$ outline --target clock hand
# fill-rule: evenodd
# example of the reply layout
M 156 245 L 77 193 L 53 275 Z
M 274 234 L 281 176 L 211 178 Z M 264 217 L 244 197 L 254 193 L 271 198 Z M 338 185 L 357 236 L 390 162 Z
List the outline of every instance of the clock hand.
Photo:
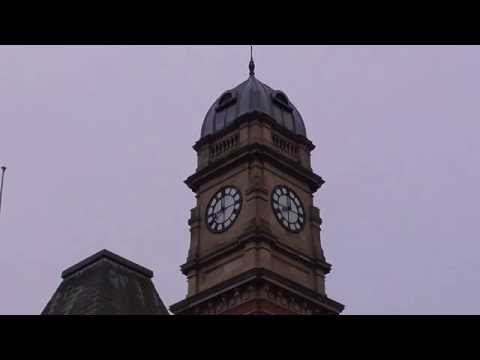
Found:
M 223 220 L 225 220 L 224 206 L 224 202 L 225 196 L 223 196 L 221 200 L 221 209 L 223 217 Z
M 224 201 L 221 202 L 222 206 L 221 207 L 218 211 L 213 213 L 213 217 L 214 216 L 216 220 L 220 214 L 222 212 L 225 217 L 225 211 L 231 207 L 235 205 L 235 204 L 230 205 L 226 207 L 224 205 Z
M 231 207 L 235 206 L 237 204 L 232 204 L 228 206 L 227 207 L 221 208 L 217 211 L 212 214 L 215 215 L 223 211 L 224 210 L 226 210 L 230 208 Z
M 221 207 L 218 211 L 214 212 L 213 213 L 212 215 L 215 219 L 216 221 L 218 218 L 219 213 L 222 211 Z
M 218 219 L 219 216 L 222 211 L 222 209 L 219 210 L 212 215 L 216 218 L 214 219 Z
M 288 221 L 290 224 L 290 218 L 291 204 L 291 200 L 288 196 L 288 212 L 287 210 L 288 216 Z
M 291 205 L 289 210 L 294 213 L 298 215 L 298 208 L 296 204 L 292 201 L 291 200 Z
M 290 211 L 287 211 L 287 220 L 290 224 Z
M 212 214 L 214 215 L 213 216 L 217 219 L 221 212 L 223 212 L 224 218 L 225 216 L 225 211 L 231 207 L 232 207 L 236 204 L 231 204 L 233 205 L 230 205 L 222 209 L 222 208 L 216 212 Z

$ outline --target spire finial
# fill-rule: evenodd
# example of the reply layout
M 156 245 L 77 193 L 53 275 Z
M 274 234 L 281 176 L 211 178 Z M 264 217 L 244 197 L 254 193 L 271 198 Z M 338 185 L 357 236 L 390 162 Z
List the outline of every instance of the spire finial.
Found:
M 249 74 L 250 76 L 254 76 L 255 74 L 255 64 L 253 60 L 253 45 L 250 45 L 251 55 L 250 61 L 249 64 Z

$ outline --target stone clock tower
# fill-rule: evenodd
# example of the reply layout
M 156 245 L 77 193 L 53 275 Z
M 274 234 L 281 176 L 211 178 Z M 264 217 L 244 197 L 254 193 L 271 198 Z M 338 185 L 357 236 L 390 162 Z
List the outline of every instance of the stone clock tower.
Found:
M 332 268 L 325 258 L 320 239 L 320 226 L 322 222 L 318 208 L 314 206 L 313 195 L 323 184 L 323 179 L 312 171 L 309 155 L 315 146 L 307 138 L 305 126 L 300 114 L 285 93 L 270 88 L 255 77 L 253 60 L 251 59 L 249 79 L 221 95 L 208 111 L 202 126 L 201 137 L 194 146 L 198 156 L 198 165 L 195 173 L 186 180 L 186 184 L 196 193 L 197 205 L 191 212 L 189 221 L 191 237 L 187 262 L 180 267 L 188 280 L 188 292 L 185 299 L 171 306 L 173 314 L 339 314 L 345 306 L 327 297 L 325 289 L 325 277 Z

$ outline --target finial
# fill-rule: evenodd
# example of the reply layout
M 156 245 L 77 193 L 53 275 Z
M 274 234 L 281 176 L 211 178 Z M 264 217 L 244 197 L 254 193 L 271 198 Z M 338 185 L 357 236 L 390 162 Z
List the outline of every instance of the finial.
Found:
M 251 52 L 251 56 L 249 64 L 249 74 L 250 76 L 254 76 L 255 74 L 255 64 L 253 60 L 253 45 L 251 45 L 250 48 Z

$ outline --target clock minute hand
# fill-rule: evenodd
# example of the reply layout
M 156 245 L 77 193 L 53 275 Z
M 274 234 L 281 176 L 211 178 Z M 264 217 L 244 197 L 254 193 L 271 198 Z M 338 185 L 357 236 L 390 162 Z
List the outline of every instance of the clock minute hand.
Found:
M 211 213 L 213 214 L 211 215 L 215 217 L 215 219 L 217 218 L 219 213 L 222 211 L 222 207 L 220 207 L 220 209 L 215 212 Z
M 223 213 L 223 218 L 225 218 L 225 205 L 224 207 L 225 196 L 223 196 L 221 200 L 221 209 Z
M 287 205 L 282 207 L 283 211 L 287 211 L 287 212 L 291 210 L 291 207 L 290 200 L 291 199 L 287 198 Z
M 217 219 L 220 213 L 221 211 L 222 213 L 222 209 L 221 207 L 218 211 L 213 213 L 213 215 L 215 218 L 216 219 Z
M 288 203 L 288 207 L 287 211 L 288 217 L 287 215 L 288 219 L 288 222 L 290 222 L 290 217 L 291 205 L 291 201 L 290 197 L 287 197 L 288 202 L 286 203 Z
M 225 208 L 224 207 L 224 198 L 222 198 L 220 202 L 221 206 L 219 210 L 213 213 L 213 215 L 215 218 L 217 220 L 220 213 L 223 212 L 224 212 Z

